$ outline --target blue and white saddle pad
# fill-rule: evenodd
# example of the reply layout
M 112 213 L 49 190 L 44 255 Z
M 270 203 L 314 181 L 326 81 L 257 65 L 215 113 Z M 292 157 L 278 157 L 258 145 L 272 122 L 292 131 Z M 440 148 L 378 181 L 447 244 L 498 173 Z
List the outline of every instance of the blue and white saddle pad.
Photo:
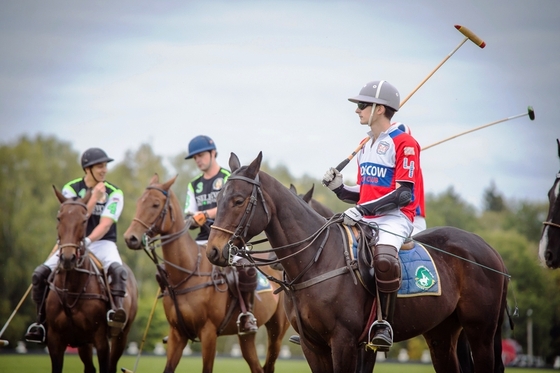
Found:
M 439 275 L 432 258 L 424 246 L 415 241 L 415 247 L 409 250 L 399 250 L 399 258 L 401 262 L 401 269 L 402 285 L 398 292 L 398 297 L 408 297 L 428 295 L 437 296 L 441 295 L 441 289 L 439 281 Z

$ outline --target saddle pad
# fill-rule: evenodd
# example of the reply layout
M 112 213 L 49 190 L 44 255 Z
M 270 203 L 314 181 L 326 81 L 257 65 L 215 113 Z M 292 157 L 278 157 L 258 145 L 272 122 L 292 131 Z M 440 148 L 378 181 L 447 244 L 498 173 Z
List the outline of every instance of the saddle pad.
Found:
M 272 287 L 268 279 L 261 272 L 257 272 L 257 285 L 256 292 L 258 293 L 268 291 L 272 291 Z
M 399 250 L 399 258 L 401 262 L 402 278 L 402 285 L 398 292 L 398 297 L 408 297 L 429 295 L 436 296 L 441 295 L 441 288 L 439 284 L 439 275 L 432 258 L 424 246 L 414 241 L 415 247 L 409 250 Z
M 404 297 L 425 296 L 429 295 L 433 296 L 437 296 L 441 295 L 441 289 L 439 283 L 439 275 L 434 262 L 427 250 L 419 242 L 414 242 L 414 247 L 409 250 L 399 250 L 399 257 L 401 264 L 401 272 L 402 284 L 398 292 L 398 297 Z M 352 242 L 352 259 L 357 258 L 358 243 L 354 232 L 350 230 L 351 233 L 349 238 Z

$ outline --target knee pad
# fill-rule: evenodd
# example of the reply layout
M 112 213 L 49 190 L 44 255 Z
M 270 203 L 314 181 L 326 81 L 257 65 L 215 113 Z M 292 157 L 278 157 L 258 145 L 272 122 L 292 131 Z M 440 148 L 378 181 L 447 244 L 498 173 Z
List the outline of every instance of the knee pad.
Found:
M 257 270 L 253 267 L 238 267 L 239 286 L 239 290 L 243 292 L 247 292 L 254 291 L 257 286 Z
M 47 284 L 47 280 L 52 271 L 49 267 L 43 264 L 37 267 L 34 271 L 32 277 L 32 283 L 33 287 L 32 298 L 36 304 L 42 302 Z
M 108 270 L 108 274 L 111 278 L 111 282 L 110 286 L 112 294 L 116 296 L 124 296 L 126 292 L 126 281 L 128 277 L 128 273 L 123 265 L 115 262 L 110 265 Z
M 374 266 L 377 283 L 379 290 L 383 292 L 390 293 L 398 290 L 401 285 L 401 269 L 397 250 L 395 247 L 388 245 L 377 245 L 374 250 Z

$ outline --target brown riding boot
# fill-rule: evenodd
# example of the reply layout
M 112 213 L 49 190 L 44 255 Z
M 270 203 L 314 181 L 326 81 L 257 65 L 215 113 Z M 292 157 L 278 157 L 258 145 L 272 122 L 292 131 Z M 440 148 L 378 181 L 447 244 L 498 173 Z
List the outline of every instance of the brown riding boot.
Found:
M 127 320 L 127 314 L 123 307 L 123 299 L 126 294 L 126 282 L 128 274 L 123 266 L 117 263 L 112 263 L 109 268 L 108 272 L 111 277 L 111 293 L 113 297 L 114 305 L 114 309 L 109 310 L 107 313 L 107 322 L 109 327 L 122 330 L 126 324 Z
M 37 309 L 37 321 L 29 326 L 24 337 L 26 341 L 33 343 L 45 343 L 46 337 L 46 331 L 44 325 L 46 316 L 45 313 L 45 301 L 48 288 L 48 283 L 47 281 L 52 271 L 47 265 L 40 265 L 35 270 L 32 277 L 32 298 L 36 305 Z
M 393 330 L 391 326 L 394 312 L 397 292 L 394 292 L 389 294 L 380 292 L 379 296 L 381 304 L 382 314 L 382 321 L 375 321 L 372 325 L 372 329 L 374 330 L 374 334 L 370 341 L 369 345 L 376 348 L 380 351 L 388 351 L 393 344 Z
M 239 316 L 237 322 L 239 335 L 252 334 L 258 331 L 257 321 L 253 314 L 254 296 L 257 285 L 257 270 L 253 267 L 238 267 L 239 282 L 238 286 L 240 294 L 240 304 L 242 312 Z M 237 262 L 242 264 L 246 259 L 242 259 Z

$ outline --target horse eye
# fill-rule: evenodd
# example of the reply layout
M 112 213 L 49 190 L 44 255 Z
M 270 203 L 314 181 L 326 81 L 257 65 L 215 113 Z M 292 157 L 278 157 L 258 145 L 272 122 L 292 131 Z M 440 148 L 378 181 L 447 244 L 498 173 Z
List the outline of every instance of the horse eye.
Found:
M 240 198 L 239 198 L 235 200 L 234 203 L 235 206 L 240 206 L 244 203 L 244 199 Z

